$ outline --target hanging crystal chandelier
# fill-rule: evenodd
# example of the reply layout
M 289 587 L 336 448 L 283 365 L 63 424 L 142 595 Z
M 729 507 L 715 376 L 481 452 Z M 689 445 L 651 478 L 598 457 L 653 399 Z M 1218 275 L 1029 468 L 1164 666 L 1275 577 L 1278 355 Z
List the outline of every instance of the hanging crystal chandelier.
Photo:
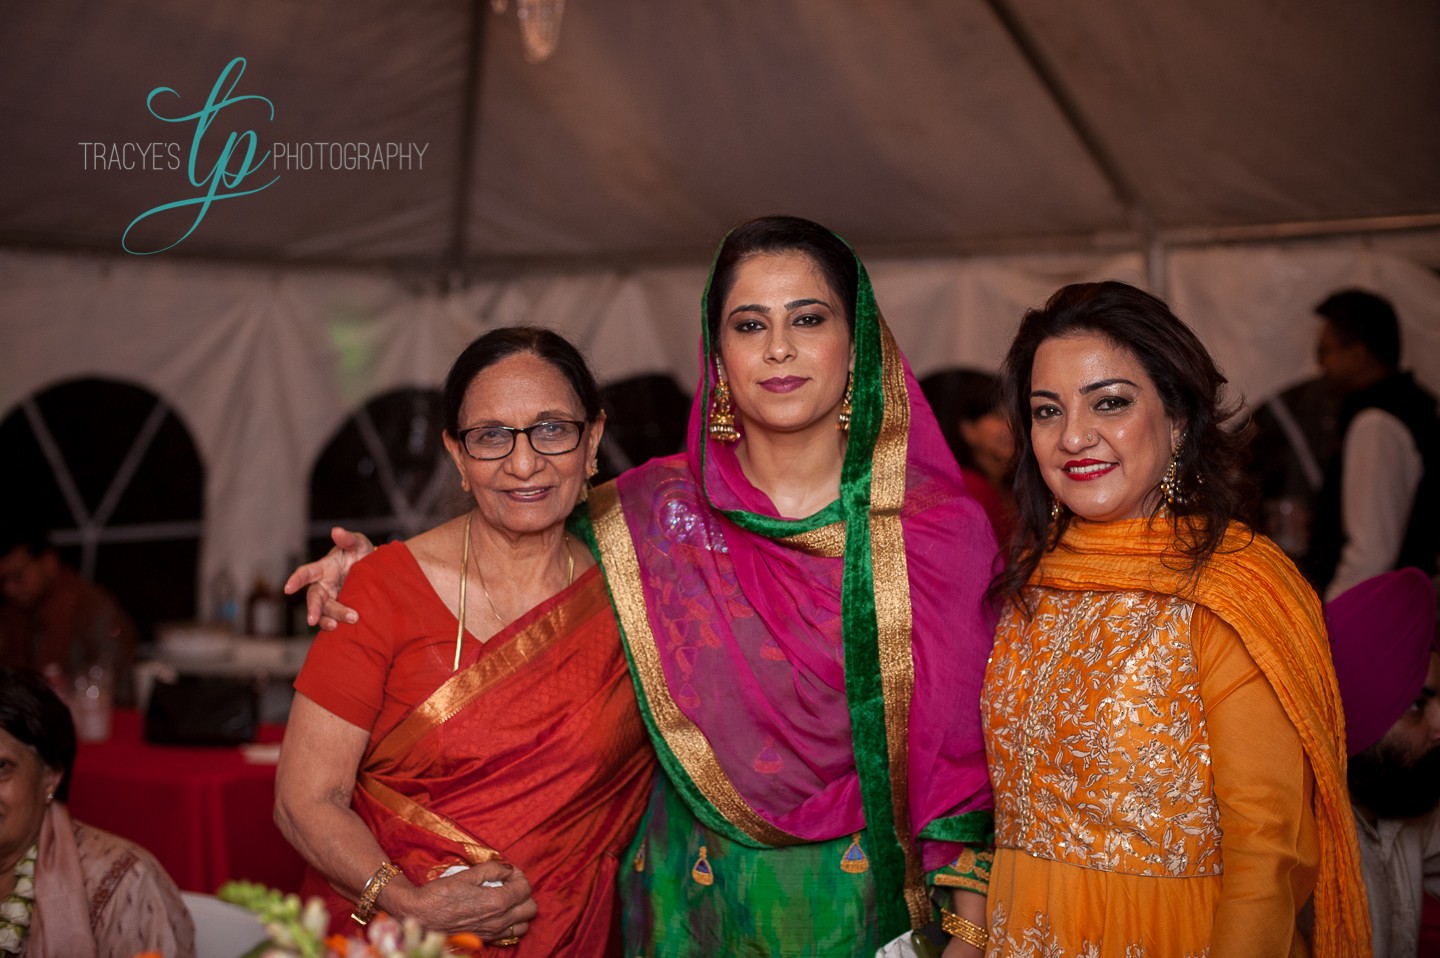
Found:
M 564 0 L 517 0 L 517 16 L 520 26 L 524 55 L 527 61 L 533 64 L 542 62 L 553 54 L 558 42 L 564 9 Z M 498 14 L 506 13 L 509 0 L 491 0 L 492 9 Z

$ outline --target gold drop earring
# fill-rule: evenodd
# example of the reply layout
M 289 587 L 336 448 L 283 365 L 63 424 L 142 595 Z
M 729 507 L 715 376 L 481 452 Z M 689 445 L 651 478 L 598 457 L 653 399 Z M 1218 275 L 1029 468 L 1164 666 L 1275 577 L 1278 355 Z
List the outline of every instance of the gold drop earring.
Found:
M 853 373 L 847 374 L 847 383 L 840 408 L 837 417 L 837 429 L 844 433 L 848 433 L 852 415 Z
M 731 405 L 728 386 L 717 364 L 716 375 L 716 384 L 712 400 L 708 428 L 711 437 L 722 443 L 731 444 L 739 440 L 740 436 L 735 424 L 735 419 Z

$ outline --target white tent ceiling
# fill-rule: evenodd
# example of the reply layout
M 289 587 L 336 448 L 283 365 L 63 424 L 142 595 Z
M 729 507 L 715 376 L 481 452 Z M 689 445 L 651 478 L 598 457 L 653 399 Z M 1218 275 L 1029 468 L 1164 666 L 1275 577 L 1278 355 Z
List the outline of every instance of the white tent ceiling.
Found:
M 1431 386 L 1440 386 L 1440 278 L 1440 188 L 1440 7 L 1430 0 L 1205 0 L 1201 3 L 1038 0 L 569 0 L 556 54 L 538 66 L 524 62 L 514 11 L 497 17 L 486 0 L 50 0 L 0 4 L 0 416 L 56 382 L 91 375 L 141 384 L 178 412 L 205 462 L 203 582 L 218 568 L 273 570 L 305 540 L 310 469 L 334 431 L 367 399 L 398 386 L 434 386 L 458 348 L 485 327 L 528 320 L 557 327 L 583 346 L 605 380 L 664 370 L 691 384 L 699 297 L 708 253 L 727 225 L 756 214 L 788 211 L 820 220 L 849 238 L 869 263 L 885 313 L 920 374 L 947 364 L 994 367 L 1021 312 L 1064 282 L 1114 276 L 1164 291 L 1214 352 L 1239 392 L 1254 399 L 1311 372 L 1312 304 L 1339 285 L 1368 285 L 1393 297 L 1406 329 L 1407 359 Z M 188 237 L 157 255 L 130 256 L 120 250 L 125 227 L 148 210 L 201 195 L 183 168 L 197 124 L 163 122 L 145 108 L 153 89 L 155 113 L 172 118 L 199 110 L 227 63 L 246 58 L 231 95 L 265 97 L 224 107 L 203 136 L 197 180 L 204 180 L 229 136 L 254 131 L 262 152 L 316 143 L 423 145 L 423 165 L 372 171 L 265 167 L 227 188 Z M 194 205 L 141 221 L 131 246 L 145 251 L 173 244 L 194 221 Z M 161 169 L 115 168 L 125 143 L 160 144 Z M 129 535 L 75 515 L 77 539 L 101 543 Z
M 538 66 L 523 61 L 515 14 L 493 15 L 486 0 L 263 0 L 205 3 L 176 0 L 50 0 L 0 7 L 0 245 L 118 252 L 121 232 L 142 211 L 200 193 L 180 170 L 87 169 L 82 144 L 176 143 L 183 162 L 195 124 L 163 123 L 146 110 L 146 93 L 165 86 L 156 111 L 172 117 L 197 110 L 231 58 L 247 58 L 234 92 L 268 98 L 226 108 L 205 136 L 201 170 L 208 173 L 228 132 L 254 130 L 263 151 L 276 143 L 425 144 L 422 169 L 365 172 L 263 167 L 236 189 L 280 179 L 260 193 L 215 203 L 195 232 L 167 254 L 305 263 L 488 267 L 623 264 L 702 258 L 726 225 L 759 212 L 792 211 L 830 224 L 869 255 L 1121 247 L 1253 236 L 1440 226 L 1440 9 L 1430 0 L 1211 0 L 1202 4 L 1040 0 L 704 0 L 570 0 L 556 54 Z M 193 218 L 194 207 L 141 224 L 137 248 L 160 248 L 177 238 Z

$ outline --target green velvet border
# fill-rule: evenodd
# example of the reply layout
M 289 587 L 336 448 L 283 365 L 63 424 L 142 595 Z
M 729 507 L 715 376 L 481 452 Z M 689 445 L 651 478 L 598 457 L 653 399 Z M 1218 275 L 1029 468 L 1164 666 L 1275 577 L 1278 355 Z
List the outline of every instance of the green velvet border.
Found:
M 928 840 L 990 846 L 994 844 L 993 812 L 986 810 L 976 810 L 958 815 L 936 819 L 927 824 L 919 833 L 921 838 Z
M 912 926 L 905 895 L 906 859 L 896 821 L 889 755 L 874 590 L 869 513 L 871 504 L 872 457 L 884 414 L 883 365 L 879 312 L 866 269 L 857 256 L 855 367 L 864 373 L 854 377 L 849 435 L 838 500 L 804 519 L 783 519 L 740 510 L 718 509 L 710 498 L 705 478 L 707 416 L 700 417 L 700 434 L 689 439 L 700 444 L 701 491 L 707 503 L 729 521 L 750 532 L 774 538 L 800 534 L 843 520 L 846 524 L 846 549 L 842 588 L 843 642 L 847 700 L 866 828 L 866 846 L 877 889 L 877 920 L 886 940 Z M 697 817 L 708 827 L 745 844 L 755 844 L 727 821 L 705 798 L 659 736 L 643 692 L 636 681 L 637 697 L 663 766 Z M 714 274 L 714 260 L 701 298 L 703 370 L 701 400 L 706 411 L 712 403 L 709 362 L 713 348 L 704 309 Z M 586 526 L 587 539 L 594 550 L 593 529 Z

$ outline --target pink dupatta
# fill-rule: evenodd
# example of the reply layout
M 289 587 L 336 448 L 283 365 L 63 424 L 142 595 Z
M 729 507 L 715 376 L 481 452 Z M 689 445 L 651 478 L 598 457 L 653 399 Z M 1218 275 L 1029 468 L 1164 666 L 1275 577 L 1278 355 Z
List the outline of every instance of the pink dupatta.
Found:
M 650 462 L 595 492 L 591 512 L 594 531 L 639 690 L 641 706 L 664 767 L 701 822 L 735 840 L 762 846 L 827 840 L 863 830 L 877 884 L 882 930 L 889 933 L 930 920 L 922 874 L 957 857 L 957 842 L 980 843 L 990 833 L 990 798 L 979 718 L 979 693 L 995 623 L 982 598 L 996 559 L 993 537 L 981 507 L 965 493 L 959 471 L 913 376 L 880 316 L 862 265 L 857 310 L 853 413 L 840 499 L 808 519 L 786 520 L 745 477 L 732 448 L 710 440 L 705 429 L 714 372 L 702 341 L 703 377 L 691 412 L 689 453 Z

